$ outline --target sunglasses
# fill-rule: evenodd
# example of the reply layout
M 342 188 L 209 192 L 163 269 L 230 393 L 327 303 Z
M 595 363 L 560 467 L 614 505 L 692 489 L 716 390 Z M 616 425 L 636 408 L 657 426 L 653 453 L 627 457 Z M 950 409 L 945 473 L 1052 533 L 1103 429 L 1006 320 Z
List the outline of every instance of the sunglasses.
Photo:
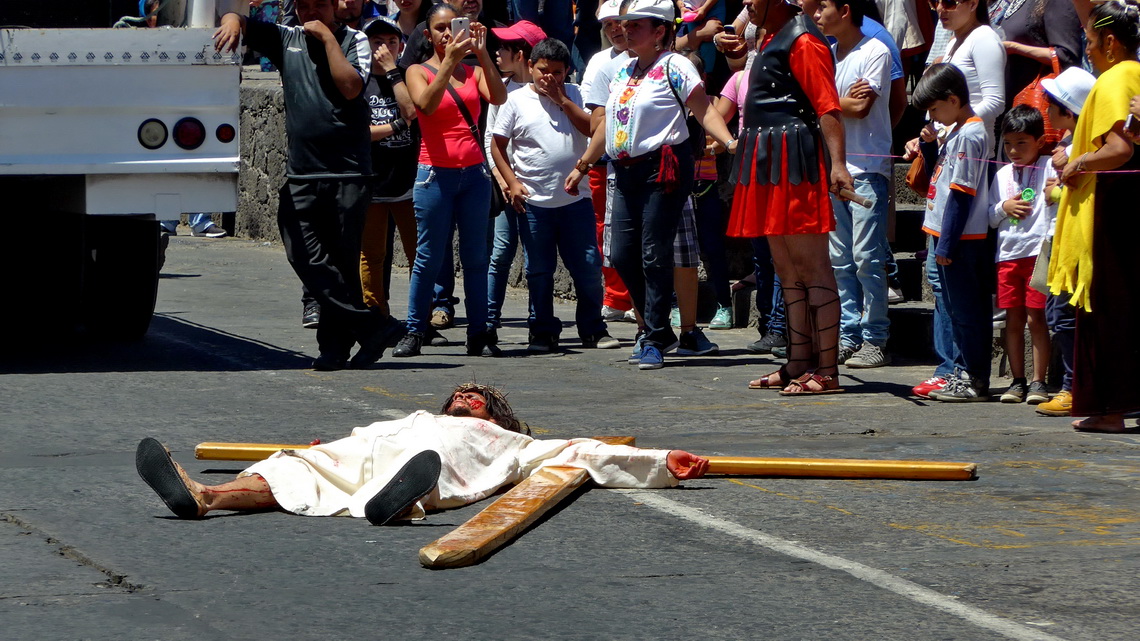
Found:
M 956 0 L 930 0 L 929 4 L 931 11 L 936 11 L 940 3 L 944 10 L 951 10 L 957 7 L 960 1 Z

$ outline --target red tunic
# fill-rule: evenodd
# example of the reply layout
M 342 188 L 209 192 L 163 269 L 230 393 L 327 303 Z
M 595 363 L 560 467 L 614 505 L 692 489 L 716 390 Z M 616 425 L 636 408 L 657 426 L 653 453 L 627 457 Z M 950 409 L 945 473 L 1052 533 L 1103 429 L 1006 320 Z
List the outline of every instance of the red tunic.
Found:
M 736 184 L 727 235 L 737 237 L 750 237 L 831 232 L 836 227 L 828 189 L 829 177 L 824 161 L 827 151 L 825 147 L 819 151 L 821 179 L 814 184 L 805 180 L 796 186 L 784 180 L 777 184 L 761 184 L 753 179 L 748 185 Z M 821 115 L 840 110 L 839 97 L 836 89 L 831 50 L 808 34 L 803 34 L 793 43 L 789 58 L 792 73 L 812 104 L 817 114 Z M 781 159 L 781 176 L 788 176 L 786 152 Z M 765 38 L 762 48 L 777 34 L 771 34 Z M 745 160 L 749 163 L 755 162 L 751 158 Z

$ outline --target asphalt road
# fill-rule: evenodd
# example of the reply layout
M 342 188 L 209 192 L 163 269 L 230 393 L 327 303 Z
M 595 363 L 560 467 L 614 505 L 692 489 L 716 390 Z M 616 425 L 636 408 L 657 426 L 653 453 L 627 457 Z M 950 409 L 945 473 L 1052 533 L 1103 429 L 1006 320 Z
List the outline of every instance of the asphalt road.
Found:
M 13 640 L 97 639 L 664 639 L 1135 639 L 1140 628 L 1140 435 L 1075 434 L 1064 419 L 1038 418 L 1029 407 L 991 403 L 950 406 L 908 399 L 905 392 L 932 369 L 920 363 L 844 374 L 844 395 L 793 399 L 745 388 L 746 381 L 776 367 L 743 351 L 754 330 L 708 332 L 724 348 L 722 357 L 669 358 L 665 369 L 643 373 L 624 363 L 628 351 L 579 350 L 571 326 L 560 355 L 526 357 L 525 294 L 509 294 L 504 359 L 467 358 L 458 342 L 413 359 L 383 359 L 373 370 L 318 373 L 306 369 L 315 351 L 314 332 L 300 328 L 299 287 L 279 248 L 241 240 L 172 239 L 152 331 L 140 344 L 115 346 L 72 342 L 0 353 L 0 639 Z M 349 518 L 304 518 L 283 513 L 227 514 L 195 522 L 175 520 L 135 474 L 132 452 L 141 436 L 157 436 L 200 479 L 218 483 L 242 468 L 236 463 L 194 461 L 192 449 L 200 441 L 306 442 L 345 435 L 352 427 L 439 406 L 451 385 L 473 378 L 506 386 L 517 412 L 545 437 L 633 434 L 641 445 L 715 454 L 976 461 L 981 477 L 973 482 L 863 481 L 709 477 L 670 491 L 587 490 L 485 562 L 463 570 L 431 571 L 418 565 L 417 550 L 473 515 L 486 504 L 438 514 L 411 526 L 377 528 Z M 392 307 L 405 310 L 406 279 L 397 277 Z M 634 326 L 619 323 L 610 330 L 628 345 Z

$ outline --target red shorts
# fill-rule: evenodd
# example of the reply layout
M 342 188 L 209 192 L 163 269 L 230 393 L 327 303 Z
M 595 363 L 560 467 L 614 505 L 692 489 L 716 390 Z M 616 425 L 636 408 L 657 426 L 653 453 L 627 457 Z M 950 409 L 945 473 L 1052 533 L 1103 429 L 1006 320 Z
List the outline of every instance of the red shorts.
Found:
M 1035 265 L 1036 256 L 1006 261 L 997 262 L 997 308 L 1006 309 L 1024 307 L 1032 309 L 1044 309 L 1046 304 L 1046 295 L 1029 286 L 1029 282 Z

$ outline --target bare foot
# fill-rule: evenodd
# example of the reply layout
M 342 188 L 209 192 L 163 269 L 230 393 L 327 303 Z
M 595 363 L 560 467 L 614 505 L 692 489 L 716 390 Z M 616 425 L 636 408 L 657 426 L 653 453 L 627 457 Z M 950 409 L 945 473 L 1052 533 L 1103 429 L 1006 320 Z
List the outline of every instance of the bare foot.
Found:
M 1122 414 L 1108 414 L 1110 415 L 1092 416 L 1081 420 L 1073 421 L 1072 425 L 1075 430 L 1085 432 L 1112 433 L 1122 433 L 1126 431 Z

